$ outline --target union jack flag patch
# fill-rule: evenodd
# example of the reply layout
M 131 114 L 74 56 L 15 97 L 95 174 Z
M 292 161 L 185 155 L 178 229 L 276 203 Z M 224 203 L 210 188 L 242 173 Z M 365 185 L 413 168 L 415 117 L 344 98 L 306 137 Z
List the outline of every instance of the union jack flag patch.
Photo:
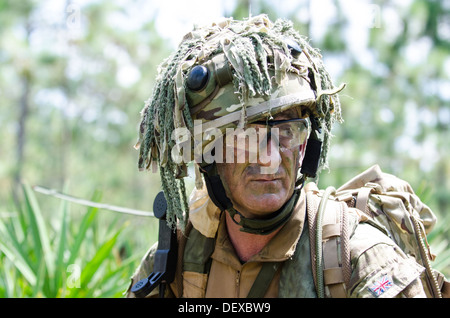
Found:
M 375 297 L 378 297 L 394 285 L 391 277 L 387 275 L 385 275 L 382 277 L 372 285 L 369 289 Z

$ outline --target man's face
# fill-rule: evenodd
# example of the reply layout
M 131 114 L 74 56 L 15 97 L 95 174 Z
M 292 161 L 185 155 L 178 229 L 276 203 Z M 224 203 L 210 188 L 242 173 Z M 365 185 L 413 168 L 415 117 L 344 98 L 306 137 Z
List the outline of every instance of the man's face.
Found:
M 306 146 L 306 142 L 298 146 L 290 148 L 282 148 L 277 145 L 275 138 L 270 138 L 267 144 L 267 154 L 270 160 L 258 160 L 252 163 L 247 159 L 244 163 L 238 163 L 238 159 L 232 162 L 222 163 L 217 163 L 217 168 L 227 195 L 233 203 L 234 208 L 248 218 L 262 218 L 267 215 L 280 209 L 288 199 L 292 196 L 295 185 L 296 176 L 302 160 Z M 273 120 L 284 120 L 298 118 L 297 110 L 291 109 L 276 115 Z M 276 166 L 275 172 L 270 174 L 264 173 L 265 169 Z

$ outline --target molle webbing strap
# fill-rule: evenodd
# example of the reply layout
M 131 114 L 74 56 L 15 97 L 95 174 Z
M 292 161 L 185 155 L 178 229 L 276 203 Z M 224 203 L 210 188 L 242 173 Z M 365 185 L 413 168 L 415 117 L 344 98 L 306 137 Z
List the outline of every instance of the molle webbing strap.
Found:
M 320 194 L 317 188 L 312 188 L 308 183 L 307 200 L 307 212 L 310 235 L 311 249 L 311 257 L 313 264 L 313 272 L 316 286 L 319 296 L 319 290 L 324 287 L 324 295 L 334 298 L 346 298 L 346 285 L 349 282 L 351 273 L 349 248 L 348 243 L 349 238 L 347 230 L 347 217 L 346 219 L 347 208 L 346 204 L 329 198 L 319 198 Z M 317 225 L 321 223 L 317 220 L 319 204 L 323 199 L 328 201 L 322 203 L 325 208 L 321 225 L 322 233 L 321 237 L 322 245 L 321 250 L 323 255 L 322 260 L 323 280 L 324 286 L 319 286 L 318 275 L 316 265 L 318 261 L 316 253 L 316 239 Z
M 332 298 L 346 298 L 346 291 L 343 262 L 351 257 L 345 254 L 346 250 L 343 244 L 345 239 L 343 236 L 343 227 L 345 227 L 343 221 L 343 215 L 345 215 L 345 211 L 346 205 L 342 203 L 334 201 L 329 201 L 327 204 L 328 208 L 323 219 L 322 246 L 323 251 L 324 283 Z
M 370 193 L 371 193 L 373 188 L 371 187 L 363 187 L 358 191 L 356 203 L 355 207 L 360 210 L 364 212 L 369 215 L 367 203 L 368 203 Z

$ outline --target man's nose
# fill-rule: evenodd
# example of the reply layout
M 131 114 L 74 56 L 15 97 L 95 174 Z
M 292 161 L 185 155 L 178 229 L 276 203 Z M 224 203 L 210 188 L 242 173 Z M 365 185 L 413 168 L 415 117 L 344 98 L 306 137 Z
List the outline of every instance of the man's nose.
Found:
M 259 144 L 258 155 L 258 163 L 261 167 L 261 173 L 267 174 L 276 173 L 280 164 L 281 164 L 282 159 L 280 151 L 280 146 L 277 140 L 277 138 L 273 138 L 269 137 L 267 141 Z

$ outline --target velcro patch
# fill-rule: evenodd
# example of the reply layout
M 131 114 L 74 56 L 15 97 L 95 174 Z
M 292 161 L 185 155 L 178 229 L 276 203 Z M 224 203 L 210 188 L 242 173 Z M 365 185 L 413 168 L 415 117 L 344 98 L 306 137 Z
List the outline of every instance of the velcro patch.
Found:
M 391 277 L 387 275 L 385 275 L 382 277 L 371 286 L 368 288 L 372 294 L 376 297 L 380 296 L 382 294 L 394 285 L 393 281 Z

